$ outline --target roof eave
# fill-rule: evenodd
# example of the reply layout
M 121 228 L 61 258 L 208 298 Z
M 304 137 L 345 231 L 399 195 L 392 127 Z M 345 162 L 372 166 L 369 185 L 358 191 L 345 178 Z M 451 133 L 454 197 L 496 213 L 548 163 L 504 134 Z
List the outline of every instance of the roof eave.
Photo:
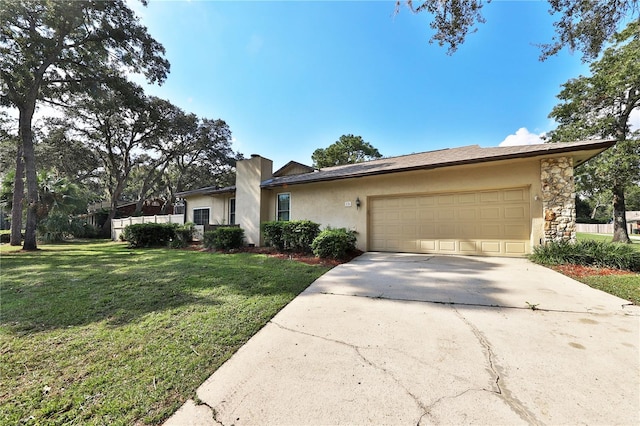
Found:
M 463 160 L 459 160 L 442 163 L 375 171 L 350 174 L 351 175 L 319 177 L 311 179 L 307 179 L 296 182 L 282 182 L 261 184 L 261 188 L 273 188 L 280 187 L 284 185 L 293 185 L 322 182 L 341 180 L 354 178 L 388 174 L 421 170 L 428 170 L 440 168 L 500 161 L 523 158 L 530 158 L 572 152 L 594 152 L 583 159 L 576 166 L 585 162 L 599 154 L 616 143 L 616 140 L 605 140 L 584 149 L 577 149 L 573 147 L 553 147 L 553 144 L 548 144 L 550 148 L 542 151 L 536 151 L 506 154 L 492 157 L 485 157 Z

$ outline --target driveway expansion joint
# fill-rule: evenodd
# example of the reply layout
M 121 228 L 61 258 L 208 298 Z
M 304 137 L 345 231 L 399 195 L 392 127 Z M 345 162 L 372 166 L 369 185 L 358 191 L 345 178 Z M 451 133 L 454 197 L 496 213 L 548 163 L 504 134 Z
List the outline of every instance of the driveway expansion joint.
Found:
M 609 316 L 613 314 L 609 313 L 595 312 L 587 308 L 583 311 L 555 309 L 537 307 L 533 309 L 524 303 L 523 306 L 517 306 L 490 304 L 471 303 L 448 301 L 429 300 L 419 299 L 386 297 L 384 293 L 373 295 L 368 295 L 352 294 L 320 291 L 312 293 L 331 296 L 355 297 L 378 300 L 421 303 L 443 305 L 454 307 L 457 306 L 464 306 L 486 308 L 491 308 L 517 310 L 530 311 L 534 313 L 539 312 L 557 313 L 581 315 L 586 315 Z M 632 308 L 638 305 L 630 304 L 621 305 L 622 312 L 618 315 L 631 316 L 640 316 L 640 308 L 637 312 Z M 631 307 L 632 310 L 624 310 L 625 307 Z

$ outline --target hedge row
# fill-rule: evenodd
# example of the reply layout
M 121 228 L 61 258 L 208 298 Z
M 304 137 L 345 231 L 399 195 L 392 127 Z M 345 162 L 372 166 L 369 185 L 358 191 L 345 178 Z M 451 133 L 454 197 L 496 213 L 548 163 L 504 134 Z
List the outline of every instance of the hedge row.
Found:
M 335 229 L 329 228 L 320 232 L 320 225 L 310 221 L 282 221 L 266 222 L 262 224 L 262 229 L 266 242 L 281 251 L 287 251 L 307 253 L 313 252 L 317 257 L 341 259 L 345 257 L 356 248 L 356 234 L 343 228 Z M 131 247 L 154 247 L 170 245 L 175 248 L 185 247 L 192 239 L 195 228 L 191 222 L 181 226 L 174 224 L 143 223 L 126 226 L 120 238 L 129 242 Z M 214 230 L 205 232 L 203 244 L 206 248 L 224 250 L 239 249 L 244 243 L 244 230 L 239 227 L 219 227 Z
M 311 244 L 320 232 L 320 225 L 316 223 L 306 220 L 300 220 L 296 221 L 278 221 L 264 222 L 261 226 L 263 235 L 267 244 L 275 247 L 280 251 L 287 251 L 305 253 L 311 252 Z
M 311 252 L 318 257 L 338 259 L 343 258 L 356 249 L 356 237 L 354 232 L 341 228 L 336 229 L 328 228 L 320 232 L 320 225 L 310 221 L 303 220 L 299 221 L 280 221 L 264 222 L 261 227 L 266 243 L 275 247 L 281 251 L 287 251 L 307 253 Z
M 189 222 L 181 226 L 174 223 L 148 223 L 127 225 L 120 236 L 122 240 L 129 242 L 130 247 L 136 248 L 147 247 L 158 247 L 170 245 L 175 248 L 186 247 L 187 244 L 192 241 L 195 230 L 195 225 Z

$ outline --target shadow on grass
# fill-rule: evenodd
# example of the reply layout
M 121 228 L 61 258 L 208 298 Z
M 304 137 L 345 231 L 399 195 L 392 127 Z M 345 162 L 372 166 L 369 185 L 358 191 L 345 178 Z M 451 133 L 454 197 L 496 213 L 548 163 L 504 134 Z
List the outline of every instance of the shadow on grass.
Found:
M 244 254 L 227 255 L 163 249 L 146 249 L 132 250 L 121 244 L 108 243 L 94 244 L 83 243 L 45 246 L 38 252 L 2 253 L 2 315 L 0 325 L 13 332 L 21 334 L 105 321 L 110 325 L 121 325 L 134 321 L 151 312 L 186 309 L 215 308 L 223 304 L 239 304 L 249 298 L 291 298 L 308 286 L 326 269 L 267 257 L 262 255 Z

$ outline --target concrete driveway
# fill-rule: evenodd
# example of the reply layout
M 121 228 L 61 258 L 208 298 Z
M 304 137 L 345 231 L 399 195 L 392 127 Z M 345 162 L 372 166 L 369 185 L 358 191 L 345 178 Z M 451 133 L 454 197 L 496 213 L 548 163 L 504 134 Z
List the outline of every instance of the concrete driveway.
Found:
M 460 257 L 367 253 L 351 262 L 334 268 L 297 297 L 198 389 L 199 405 L 190 400 L 165 424 L 169 425 L 364 424 L 418 425 L 440 424 L 640 424 L 640 310 L 621 299 L 593 289 L 523 259 Z

